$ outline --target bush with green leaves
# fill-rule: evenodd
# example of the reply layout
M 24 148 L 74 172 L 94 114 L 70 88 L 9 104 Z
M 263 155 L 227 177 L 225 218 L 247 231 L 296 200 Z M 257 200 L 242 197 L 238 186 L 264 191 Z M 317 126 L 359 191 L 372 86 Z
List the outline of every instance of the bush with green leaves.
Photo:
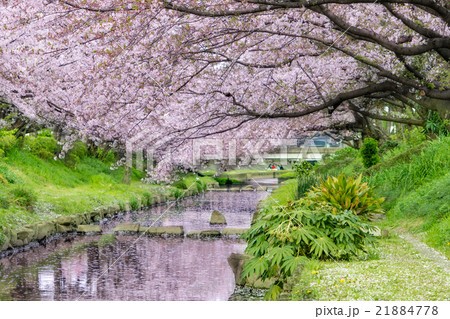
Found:
M 82 159 L 87 156 L 88 156 L 88 149 L 86 144 L 79 140 L 75 141 L 70 150 L 68 150 L 64 158 L 64 161 L 67 166 L 71 167 L 75 167 L 80 161 Z
M 375 139 L 371 138 L 365 138 L 362 146 L 360 152 L 363 162 L 364 168 L 368 168 L 380 162 L 378 143 Z
M 293 168 L 299 178 L 306 176 L 307 176 L 310 174 L 313 167 L 308 161 L 304 160 L 301 161 L 293 164 Z
M 449 121 L 447 120 L 443 120 L 439 113 L 435 111 L 429 110 L 428 112 L 426 121 L 424 125 L 423 132 L 424 133 L 429 134 L 433 134 L 438 136 L 441 135 L 445 136 L 449 135 L 449 130 L 448 132 L 447 126 L 449 125 Z
M 316 202 L 307 198 L 304 198 L 284 206 L 273 206 L 267 208 L 259 214 L 251 228 L 242 237 L 249 243 L 245 252 L 253 257 L 245 264 L 242 275 L 243 278 L 257 276 L 263 280 L 276 279 L 266 294 L 265 298 L 274 300 L 285 287 L 288 278 L 302 270 L 304 264 L 311 258 L 322 260 L 329 259 L 348 259 L 352 256 L 365 251 L 367 246 L 374 243 L 375 238 L 370 232 L 374 227 L 365 223 L 351 211 L 345 210 L 336 211 L 334 206 L 328 203 Z
M 0 150 L 2 150 L 3 156 L 7 155 L 7 154 L 17 143 L 17 139 L 15 135 L 15 134 L 17 130 L 0 130 Z
M 37 137 L 31 136 L 26 136 L 24 142 L 24 148 L 29 150 L 33 154 L 41 158 L 48 160 L 54 158 L 58 150 L 58 143 L 53 136 L 39 135 Z
M 347 178 L 345 174 L 341 174 L 336 177 L 329 176 L 326 180 L 321 180 L 321 184 L 314 188 L 308 193 L 308 197 L 313 200 L 324 203 L 330 203 L 334 208 L 335 213 L 340 210 L 348 210 L 359 216 L 368 217 L 372 214 L 377 213 L 384 213 L 384 212 L 380 205 L 384 202 L 384 197 L 377 198 L 374 192 L 374 188 L 365 183 L 361 183 L 362 175 L 355 179 L 351 176 Z

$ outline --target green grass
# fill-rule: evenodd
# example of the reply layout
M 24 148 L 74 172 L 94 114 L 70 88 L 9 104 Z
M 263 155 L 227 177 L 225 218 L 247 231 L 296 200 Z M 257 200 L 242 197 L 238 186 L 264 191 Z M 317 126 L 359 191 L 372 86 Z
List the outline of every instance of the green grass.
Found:
M 450 258 L 450 193 L 450 173 L 447 174 L 423 185 L 401 197 L 387 213 L 387 219 L 383 226 L 400 227 L 414 233 L 421 235 L 425 242 L 430 245 L 437 248 Z
M 291 299 L 296 300 L 412 300 L 416 301 L 423 300 L 448 300 L 450 296 L 448 286 L 449 274 L 429 260 L 420 256 L 412 245 L 397 237 L 380 240 L 378 245 L 370 251 L 372 255 L 366 260 L 342 261 L 313 262 L 306 266 L 304 271 L 300 277 L 296 279 L 296 283 L 292 290 Z
M 240 180 L 235 179 L 227 177 L 228 178 L 219 177 L 215 177 L 217 178 L 213 178 L 221 185 L 239 184 L 240 184 L 244 183 Z
M 278 176 L 278 178 L 283 179 L 289 179 L 296 178 L 297 174 L 294 172 L 288 172 L 283 174 L 282 174 Z
M 358 175 L 363 172 L 363 180 L 376 188 L 376 195 L 387 198 L 383 206 L 387 213 L 387 219 L 381 226 L 386 227 L 399 227 L 415 233 L 428 244 L 440 250 L 449 256 L 450 242 L 449 202 L 450 164 L 450 137 L 444 137 L 431 141 L 425 141 L 425 137 L 415 136 L 413 141 L 406 140 L 400 141 L 399 146 L 387 152 L 383 155 L 379 164 L 366 170 L 361 169 L 359 157 L 355 157 L 350 154 L 344 154 L 336 159 L 332 159 L 326 164 L 314 167 L 314 173 L 332 172 L 336 174 L 344 172 L 348 175 Z
M 280 206 L 285 205 L 289 202 L 293 201 L 297 199 L 297 179 L 290 179 L 281 183 L 280 187 L 279 187 L 272 192 L 269 197 L 263 201 L 263 206 Z
M 181 176 L 179 180 L 173 183 L 173 186 L 178 188 L 181 189 L 191 189 L 195 187 L 198 191 L 204 191 L 209 185 L 213 185 L 218 183 L 217 182 L 213 177 L 207 176 L 199 177 L 199 176 L 195 174 L 191 174 L 193 173 Z
M 123 167 L 112 171 L 109 164 L 92 157 L 83 157 L 72 167 L 67 167 L 63 161 L 51 159 L 47 160 L 42 159 L 25 150 L 13 149 L 0 162 L 0 234 L 2 227 L 14 229 L 30 223 L 47 220 L 63 215 L 70 215 L 90 211 L 100 206 L 120 205 L 123 209 L 126 203 L 130 204 L 133 209 L 137 209 L 140 203 L 147 204 L 151 201 L 152 196 L 159 194 L 172 195 L 180 197 L 183 191 L 172 186 L 164 186 L 141 183 L 144 173 L 133 169 L 131 185 L 126 185 L 121 183 L 123 175 Z M 193 182 L 198 191 L 204 190 L 209 183 L 217 183 L 210 177 L 201 177 L 198 181 L 193 174 L 184 178 L 183 183 L 189 187 Z

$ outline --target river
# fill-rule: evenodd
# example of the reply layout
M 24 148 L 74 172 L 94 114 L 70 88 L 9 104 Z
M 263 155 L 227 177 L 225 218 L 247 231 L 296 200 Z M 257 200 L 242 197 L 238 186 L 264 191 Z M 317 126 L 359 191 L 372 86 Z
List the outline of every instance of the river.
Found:
M 156 238 L 144 236 L 117 236 L 113 242 L 99 243 L 100 236 L 80 236 L 71 234 L 23 252 L 0 259 L 0 300 L 160 300 L 228 300 L 235 289 L 234 276 L 227 262 L 228 256 L 233 253 L 242 253 L 246 244 L 240 240 L 226 239 Z M 122 214 L 101 222 L 103 233 L 110 233 L 117 224 L 125 222 L 137 222 L 144 226 L 183 226 L 185 231 L 212 229 L 220 227 L 208 225 L 212 210 L 218 210 L 223 213 L 227 220 L 227 227 L 248 228 L 258 201 L 266 197 L 267 192 L 237 192 L 217 191 L 183 199 L 175 203 L 165 203 L 147 210 Z

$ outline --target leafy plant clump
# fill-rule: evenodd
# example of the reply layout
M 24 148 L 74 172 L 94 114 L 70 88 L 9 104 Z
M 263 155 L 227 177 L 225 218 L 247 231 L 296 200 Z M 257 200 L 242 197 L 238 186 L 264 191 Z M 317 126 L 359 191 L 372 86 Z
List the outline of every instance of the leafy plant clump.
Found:
M 365 251 L 366 246 L 374 243 L 375 237 L 369 232 L 374 227 L 365 223 L 350 211 L 340 211 L 336 213 L 333 206 L 327 203 L 320 203 L 304 198 L 283 207 L 273 207 L 264 211 L 259 215 L 249 231 L 243 235 L 248 244 L 245 252 L 253 256 L 244 267 L 242 277 L 258 276 L 263 280 L 276 278 L 266 295 L 265 299 L 276 299 L 278 295 L 283 289 L 289 277 L 301 271 L 310 258 L 325 260 L 326 259 L 349 259 L 351 255 L 356 255 L 361 251 Z
M 132 210 L 138 210 L 140 207 L 139 199 L 138 198 L 133 196 L 133 197 L 130 198 L 130 205 Z
M 19 186 L 11 190 L 12 202 L 16 203 L 17 206 L 23 207 L 29 210 L 31 210 L 33 205 L 36 201 L 36 197 L 34 193 L 30 190 L 23 187 L 23 186 Z
M 364 168 L 368 168 L 380 162 L 379 152 L 378 147 L 378 143 L 375 139 L 371 138 L 366 138 L 364 141 L 360 151 L 363 162 Z
M 381 208 L 381 204 L 384 202 L 384 198 L 376 198 L 373 187 L 369 187 L 367 183 L 361 183 L 362 175 L 355 179 L 351 177 L 346 178 L 345 174 L 341 174 L 336 177 L 330 177 L 326 180 L 322 180 L 321 184 L 317 187 L 313 187 L 311 191 L 308 193 L 308 197 L 317 201 L 331 204 L 334 208 L 334 213 L 340 210 L 348 210 L 359 216 L 368 217 L 374 213 L 385 213 Z
M 309 175 L 313 167 L 308 161 L 302 160 L 304 161 L 302 161 L 298 163 L 294 163 L 293 166 L 292 166 L 296 173 L 299 178 Z

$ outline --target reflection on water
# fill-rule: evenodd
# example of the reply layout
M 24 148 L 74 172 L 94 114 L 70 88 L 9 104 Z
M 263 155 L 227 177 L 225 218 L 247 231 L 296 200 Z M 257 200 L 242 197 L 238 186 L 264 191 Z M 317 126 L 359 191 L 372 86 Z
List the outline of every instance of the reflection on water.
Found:
M 135 212 L 124 215 L 107 222 L 101 227 L 104 229 L 110 229 L 119 223 L 126 222 L 137 222 L 144 226 L 183 226 L 185 231 L 220 228 L 223 226 L 211 226 L 209 223 L 212 210 L 218 210 L 225 216 L 227 223 L 227 227 L 242 227 L 246 228 L 250 227 L 252 216 L 258 202 L 266 197 L 268 193 L 262 192 L 252 192 L 244 191 L 242 192 L 209 192 L 174 203 L 163 204 L 145 211 Z
M 168 239 L 131 236 L 118 236 L 114 244 L 98 245 L 99 236 L 78 237 L 73 234 L 42 246 L 36 247 L 28 251 L 0 259 L 0 300 L 227 300 L 234 290 L 234 276 L 227 262 L 227 257 L 232 253 L 238 253 L 243 251 L 245 244 L 234 240 L 200 240 L 184 238 L 174 238 Z M 259 200 L 266 195 L 256 192 L 235 193 L 229 192 L 217 192 L 186 199 L 171 208 L 165 204 L 144 212 L 124 215 L 115 221 L 106 223 L 105 227 L 113 227 L 118 221 L 129 220 L 150 224 L 165 211 L 168 210 L 156 224 L 160 225 L 182 225 L 188 230 L 209 228 L 209 218 L 212 210 L 217 209 L 224 213 L 230 227 L 249 227 L 251 214 Z

